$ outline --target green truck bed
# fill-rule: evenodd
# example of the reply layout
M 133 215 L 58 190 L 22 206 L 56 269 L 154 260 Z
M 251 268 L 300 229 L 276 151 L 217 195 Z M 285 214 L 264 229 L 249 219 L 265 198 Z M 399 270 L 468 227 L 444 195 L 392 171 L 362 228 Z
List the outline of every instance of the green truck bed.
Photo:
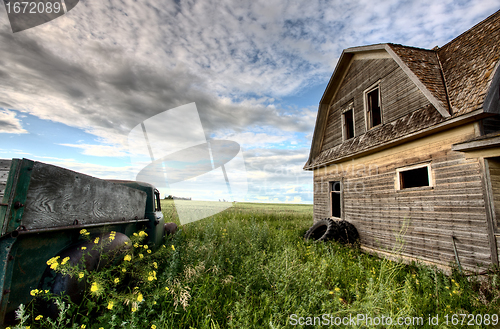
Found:
M 0 301 L 0 327 L 13 318 L 13 313 L 20 303 L 26 303 L 31 300 L 30 291 L 39 287 L 41 277 L 47 266 L 47 260 L 81 242 L 79 231 L 85 227 L 93 236 L 114 230 L 129 236 L 143 228 L 148 234 L 148 243 L 153 248 L 161 243 L 164 233 L 164 222 L 159 203 L 159 192 L 152 186 L 145 183 L 125 181 L 108 181 L 45 163 L 24 159 L 0 159 L 0 288 L 2 293 Z

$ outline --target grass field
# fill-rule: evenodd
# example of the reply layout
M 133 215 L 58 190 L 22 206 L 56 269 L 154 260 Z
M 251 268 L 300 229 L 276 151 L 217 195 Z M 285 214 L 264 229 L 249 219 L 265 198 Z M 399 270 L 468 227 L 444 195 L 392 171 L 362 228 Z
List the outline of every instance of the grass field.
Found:
M 437 315 L 440 328 L 480 328 L 499 322 L 500 304 L 500 284 L 498 274 L 491 274 L 482 281 L 463 277 L 456 273 L 449 277 L 432 268 L 414 265 L 403 265 L 364 254 L 354 247 L 342 246 L 334 242 L 318 243 L 303 240 L 303 234 L 312 224 L 312 205 L 238 203 L 234 206 L 215 216 L 185 225 L 157 251 L 149 253 L 140 243 L 140 236 L 134 237 L 135 249 L 131 259 L 105 271 L 86 274 L 85 278 L 91 288 L 82 305 L 67 305 L 60 319 L 56 321 L 40 318 L 31 304 L 27 306 L 24 314 L 27 318 L 19 328 L 29 325 L 33 328 L 237 328 L 312 328 L 320 321 L 325 327 L 432 328 Z M 177 221 L 172 201 L 162 200 L 162 208 L 167 221 Z

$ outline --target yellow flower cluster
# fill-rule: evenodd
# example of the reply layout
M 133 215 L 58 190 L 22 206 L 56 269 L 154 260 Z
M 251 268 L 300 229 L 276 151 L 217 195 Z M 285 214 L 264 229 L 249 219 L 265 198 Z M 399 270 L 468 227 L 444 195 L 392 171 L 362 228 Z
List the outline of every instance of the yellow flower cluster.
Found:
M 83 278 L 85 274 L 82 272 L 80 272 L 79 275 L 80 280 L 82 278 Z
M 144 231 L 140 231 L 139 234 L 140 237 L 144 237 L 149 235 Z
M 148 281 L 150 281 L 157 280 L 156 273 L 156 271 L 151 271 L 153 272 L 149 272 L 148 277 Z
M 139 293 L 137 297 L 137 301 L 140 302 L 144 301 L 143 300 L 143 296 L 142 293 Z
M 38 295 L 43 294 L 43 290 L 34 289 L 30 291 L 30 295 L 33 296 L 34 296 Z M 48 288 L 46 291 L 45 289 L 45 293 L 48 293 L 49 292 Z
M 80 229 L 80 234 L 83 235 L 89 235 L 90 234 L 86 229 L 82 229 L 81 231 Z
M 98 244 L 99 242 L 99 237 L 96 237 L 94 241 L 95 244 Z
M 91 286 L 91 292 L 97 292 L 99 289 L 98 284 L 95 282 L 93 282 Z
M 131 255 L 127 255 L 124 257 L 124 261 L 130 261 L 132 259 Z
M 35 320 L 38 321 L 42 319 L 43 317 L 43 315 L 37 315 L 39 316 L 35 317 Z
M 61 265 L 65 265 L 70 259 L 70 257 L 66 257 L 61 261 Z
M 111 310 L 113 308 L 114 304 L 114 302 L 112 301 L 110 301 L 107 306 L 107 309 Z
M 111 231 L 110 233 L 109 240 L 112 241 L 115 239 L 116 233 L 115 231 Z
M 115 284 L 119 283 L 120 279 L 119 278 L 115 278 L 114 281 Z
M 156 262 L 153 262 L 153 265 L 155 269 L 158 269 L 158 266 Z
M 58 265 L 58 260 L 60 257 L 61 256 L 58 256 L 54 257 L 50 259 L 46 262 L 47 264 L 48 265 L 49 265 L 51 269 L 56 270 L 59 264 Z

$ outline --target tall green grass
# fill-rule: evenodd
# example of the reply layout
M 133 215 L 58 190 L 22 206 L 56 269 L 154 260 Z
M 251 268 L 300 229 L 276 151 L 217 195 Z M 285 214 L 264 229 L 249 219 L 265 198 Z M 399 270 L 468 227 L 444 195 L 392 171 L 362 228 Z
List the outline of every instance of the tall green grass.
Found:
M 328 319 L 359 316 L 402 318 L 423 317 L 424 325 L 372 325 L 379 328 L 399 327 L 435 327 L 428 324 L 428 316 L 439 316 L 441 328 L 447 314 L 450 321 L 447 327 L 459 328 L 450 323 L 452 314 L 500 314 L 500 284 L 498 274 L 492 274 L 480 281 L 462 276 L 456 271 L 449 277 L 433 268 L 417 265 L 404 265 L 368 255 L 353 247 L 343 246 L 334 242 L 318 243 L 303 240 L 304 233 L 312 225 L 312 205 L 266 205 L 238 203 L 233 207 L 213 217 L 185 225 L 157 251 L 149 254 L 143 251 L 139 241 L 133 258 L 117 266 L 98 273 L 89 273 L 85 278 L 90 286 L 98 281 L 100 292 L 88 292 L 82 305 L 70 305 L 60 322 L 60 327 L 91 328 L 291 328 L 299 317 L 303 317 L 302 322 L 329 314 Z M 20 326 L 51 328 L 55 327 L 44 317 L 36 321 L 37 312 L 33 305 L 28 305 L 22 316 L 28 316 Z M 165 216 L 176 221 L 172 201 L 163 200 L 162 205 Z M 365 328 L 366 322 L 360 322 L 351 327 Z M 151 279 L 151 272 L 155 270 L 155 278 Z M 117 277 L 121 284 L 113 284 Z M 140 251 L 144 258 L 137 257 Z

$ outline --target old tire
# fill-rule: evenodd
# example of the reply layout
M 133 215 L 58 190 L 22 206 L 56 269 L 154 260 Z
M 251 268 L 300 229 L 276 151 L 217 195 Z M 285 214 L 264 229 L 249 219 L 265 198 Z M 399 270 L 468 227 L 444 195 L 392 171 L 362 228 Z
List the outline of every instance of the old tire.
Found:
M 312 239 L 316 241 L 327 241 L 333 239 L 337 239 L 339 235 L 339 227 L 336 221 L 326 218 L 316 222 L 305 234 L 304 237 L 306 239 Z
M 342 220 L 338 222 L 339 232 L 339 236 L 338 241 L 344 244 L 355 244 L 359 239 L 359 235 L 357 230 L 354 226 L 354 225 L 344 220 Z

